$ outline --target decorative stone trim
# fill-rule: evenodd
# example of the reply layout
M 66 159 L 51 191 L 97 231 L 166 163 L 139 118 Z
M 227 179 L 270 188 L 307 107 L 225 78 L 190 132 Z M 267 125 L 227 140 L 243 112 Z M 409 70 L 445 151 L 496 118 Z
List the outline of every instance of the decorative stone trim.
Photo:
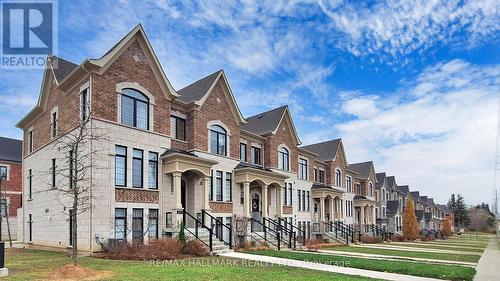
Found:
M 231 202 L 209 202 L 210 207 L 212 212 L 215 213 L 232 213 L 233 209 L 233 203 Z
M 283 214 L 289 215 L 287 214 L 293 214 L 293 207 L 291 206 L 283 206 Z
M 118 202 L 141 203 L 146 203 L 159 204 L 159 192 L 155 191 L 134 189 L 115 188 L 115 201 Z

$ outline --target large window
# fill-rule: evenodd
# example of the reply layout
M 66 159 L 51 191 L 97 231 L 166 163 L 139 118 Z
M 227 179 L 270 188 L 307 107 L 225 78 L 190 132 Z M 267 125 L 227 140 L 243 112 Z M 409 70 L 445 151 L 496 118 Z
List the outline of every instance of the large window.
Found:
M 301 191 L 299 190 L 297 190 L 298 207 L 298 209 L 300 212 L 302 208 L 301 199 Z
M 289 205 L 292 206 L 293 204 L 293 187 L 292 183 L 288 183 L 289 193 Z
M 244 162 L 247 162 L 247 145 L 244 143 L 240 143 L 240 160 Z
M 149 216 L 148 220 L 149 232 L 149 239 L 157 239 L 158 237 L 158 209 L 149 209 Z
M 279 150 L 279 168 L 288 171 L 290 168 L 289 162 L 290 156 L 289 152 L 286 148 L 282 147 Z
M 369 197 L 373 196 L 373 187 L 372 183 L 369 183 L 368 196 L 371 196 Z
M 132 172 L 132 186 L 138 188 L 142 188 L 143 186 L 143 151 L 138 149 L 133 149 L 133 153 Z
M 172 132 L 173 136 L 175 139 L 185 141 L 186 139 L 186 120 L 182 118 L 175 116 L 171 116 L 171 120 Z
M 216 201 L 223 201 L 223 187 L 222 180 L 223 182 L 222 176 L 223 178 L 223 172 L 221 171 L 216 171 L 216 179 L 215 183 L 216 191 Z
M 288 198 L 287 183 L 285 183 L 285 187 L 283 191 L 283 205 L 286 205 L 284 206 L 288 205 Z
M 346 179 L 346 191 L 348 192 L 352 192 L 352 178 L 349 176 L 347 176 Z
M 252 164 L 261 165 L 261 149 L 257 147 L 252 146 L 251 149 L 251 162 Z
M 139 92 L 135 90 L 131 89 L 125 89 L 122 91 L 121 102 L 121 121 L 123 124 L 131 126 L 142 129 L 149 129 L 149 100 L 146 96 Z
M 209 200 L 212 201 L 213 201 L 213 171 L 211 171 L 211 174 L 209 182 L 208 189 Z
M 302 210 L 305 211 L 306 209 L 306 201 L 305 190 L 302 190 Z
M 210 152 L 215 154 L 227 156 L 227 133 L 225 129 L 218 125 L 212 125 L 210 128 Z
M 319 170 L 319 182 L 324 183 L 325 181 L 325 171 L 323 170 Z
M 116 208 L 115 211 L 115 222 L 114 226 L 115 232 L 115 238 L 120 239 L 126 239 L 126 235 L 127 231 L 126 232 L 127 226 L 127 209 L 123 208 Z
M 227 203 L 232 201 L 232 174 L 230 173 L 226 173 L 226 191 L 225 195 Z
M 302 179 L 307 180 L 308 178 L 308 162 L 306 159 L 300 158 L 299 161 L 299 178 Z
M 143 224 L 143 209 L 135 209 L 134 207 L 133 211 L 132 224 L 132 238 L 135 240 L 142 240 L 144 235 Z
M 341 184 L 341 171 L 338 169 L 336 169 L 335 172 L 335 182 L 336 186 L 339 186 L 340 188 Z
M 115 185 L 118 186 L 126 186 L 127 170 L 127 148 L 122 146 L 115 146 Z
M 310 211 L 310 193 L 311 192 L 307 191 L 307 211 Z
M 149 152 L 148 169 L 148 187 L 151 189 L 157 189 L 158 187 L 158 153 L 153 152 Z

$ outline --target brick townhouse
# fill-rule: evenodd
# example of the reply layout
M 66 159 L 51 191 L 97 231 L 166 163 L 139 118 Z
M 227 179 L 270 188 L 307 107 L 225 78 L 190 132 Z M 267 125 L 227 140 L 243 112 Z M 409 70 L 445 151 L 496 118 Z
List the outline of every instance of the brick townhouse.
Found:
M 162 236 L 176 235 L 183 224 L 191 236 L 200 225 L 215 229 L 213 235 L 228 244 L 234 244 L 234 240 L 256 239 L 265 230 L 272 232 L 273 225 L 295 230 L 305 238 L 320 236 L 331 230 L 331 222 L 337 221 L 360 230 L 376 223 L 375 189 L 377 181 L 373 162 L 348 164 L 342 141 L 338 139 L 303 147 L 288 107 L 284 106 L 246 118 L 242 116 L 224 71 L 220 70 L 178 90 L 174 89 L 166 76 L 142 27 L 138 25 L 100 59 L 87 59 L 78 65 L 54 56 L 45 71 L 39 102 L 31 112 L 17 124 L 24 132 L 24 169 L 23 226 L 20 234 L 24 242 L 59 247 L 70 247 L 72 223 L 68 216 L 72 205 L 65 201 L 58 205 L 57 171 L 66 167 L 72 161 L 64 158 L 56 140 L 73 131 L 84 118 L 90 118 L 95 129 L 107 133 L 107 137 L 91 143 L 92 148 L 100 152 L 92 160 L 92 195 L 90 209 L 79 215 L 78 242 L 83 251 L 100 251 L 102 243 L 109 239 L 141 240 L 145 242 Z
M 18 208 L 22 206 L 22 141 L 3 137 L 0 137 L 0 162 L 1 196 L 1 215 L 0 236 L 1 240 L 8 240 L 8 235 L 7 216 L 8 216 L 11 234 L 12 239 L 17 239 L 17 216 Z

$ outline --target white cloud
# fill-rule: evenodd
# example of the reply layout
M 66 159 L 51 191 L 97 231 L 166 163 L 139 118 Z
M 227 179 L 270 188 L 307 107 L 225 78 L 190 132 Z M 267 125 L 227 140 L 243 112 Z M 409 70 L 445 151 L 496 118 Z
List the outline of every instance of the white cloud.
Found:
M 384 53 L 396 58 L 401 58 L 401 62 L 405 62 L 404 56 L 412 52 L 424 50 L 434 45 L 452 43 L 456 41 L 465 41 L 466 45 L 475 46 L 486 39 L 490 41 L 500 28 L 500 2 L 493 0 L 433 0 L 429 1 L 409 0 L 403 0 L 375 1 L 369 5 L 360 1 L 327 1 L 319 0 L 320 9 L 331 19 L 331 27 L 345 35 L 337 43 L 339 47 L 357 55 L 377 54 Z
M 367 118 L 375 116 L 379 111 L 376 106 L 375 101 L 375 100 L 371 98 L 367 98 L 363 97 L 365 98 L 357 98 L 351 99 L 345 102 L 343 106 L 343 108 L 346 113 L 354 115 L 359 118 Z
M 351 162 L 375 159 L 377 171 L 384 171 L 397 176 L 399 184 L 408 184 L 414 189 L 445 202 L 450 193 L 455 192 L 462 193 L 470 204 L 489 200 L 493 182 L 493 166 L 497 128 L 497 108 L 500 89 L 500 66 L 476 66 L 460 60 L 454 60 L 447 63 L 438 64 L 423 71 L 414 82 L 405 82 L 402 88 L 392 94 L 400 97 L 399 101 L 386 103 L 386 98 L 393 101 L 394 97 L 384 97 L 377 100 L 357 97 L 347 100 L 348 110 L 359 117 L 337 125 L 335 130 L 343 137 L 348 157 Z M 378 110 L 377 114 L 367 114 L 375 105 Z M 398 96 L 406 92 L 409 96 Z

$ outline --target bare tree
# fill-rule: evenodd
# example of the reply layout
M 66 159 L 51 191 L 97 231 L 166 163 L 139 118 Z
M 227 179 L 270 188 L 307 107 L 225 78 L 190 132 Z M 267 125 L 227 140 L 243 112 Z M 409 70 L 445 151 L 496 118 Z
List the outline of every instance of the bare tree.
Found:
M 96 149 L 99 143 L 106 140 L 107 130 L 103 128 L 99 128 L 95 126 L 95 122 L 91 117 L 93 113 L 89 112 L 81 115 L 79 124 L 69 132 L 62 134 L 56 139 L 54 148 L 56 153 L 62 157 L 66 165 L 61 165 L 50 171 L 52 173 L 51 190 L 57 189 L 59 193 L 57 198 L 59 203 L 64 207 L 63 213 L 69 216 L 71 228 L 72 260 L 73 264 L 77 265 L 78 243 L 78 215 L 86 212 L 92 205 L 92 191 L 94 187 L 94 183 L 92 180 L 92 171 L 99 168 L 95 163 L 94 157 L 100 152 Z

